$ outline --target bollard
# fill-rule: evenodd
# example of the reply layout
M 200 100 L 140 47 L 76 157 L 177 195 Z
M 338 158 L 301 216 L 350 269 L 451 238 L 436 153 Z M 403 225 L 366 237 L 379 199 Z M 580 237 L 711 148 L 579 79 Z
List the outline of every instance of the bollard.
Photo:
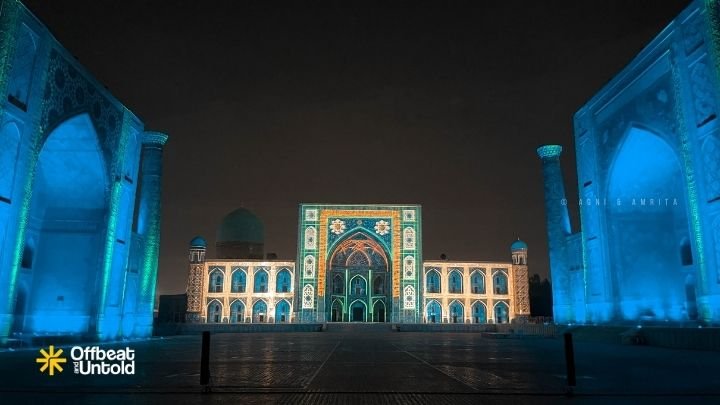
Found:
M 210 392 L 210 387 L 208 386 L 210 377 L 209 363 L 210 341 L 210 331 L 203 331 L 202 334 L 201 361 L 200 368 L 201 366 L 200 375 L 200 383 L 203 387 L 203 392 Z
M 572 335 L 569 331 L 564 334 L 564 345 L 566 361 L 567 380 L 568 388 L 568 394 L 572 394 L 573 389 L 576 385 L 575 365 L 574 356 L 574 352 L 572 339 Z

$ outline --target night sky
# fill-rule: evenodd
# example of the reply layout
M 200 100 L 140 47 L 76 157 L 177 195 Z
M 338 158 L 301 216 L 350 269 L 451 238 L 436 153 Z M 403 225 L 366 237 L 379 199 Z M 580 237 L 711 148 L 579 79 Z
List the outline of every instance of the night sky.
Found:
M 509 244 L 519 236 L 529 244 L 530 273 L 548 274 L 541 166 L 534 149 L 542 143 L 560 143 L 566 148 L 563 159 L 568 195 L 576 194 L 572 114 L 630 61 L 689 1 L 479 1 L 463 4 L 396 2 L 384 6 L 310 5 L 236 1 L 80 1 L 38 0 L 25 3 L 73 55 L 151 128 L 170 134 L 164 162 L 162 239 L 158 294 L 185 292 L 188 241 L 197 234 L 207 237 L 213 258 L 216 227 L 225 214 L 242 205 L 256 213 L 265 223 L 266 250 L 284 259 L 295 259 L 299 202 L 344 203 L 405 203 L 422 204 L 424 259 L 435 259 L 445 252 L 450 260 L 509 260 Z

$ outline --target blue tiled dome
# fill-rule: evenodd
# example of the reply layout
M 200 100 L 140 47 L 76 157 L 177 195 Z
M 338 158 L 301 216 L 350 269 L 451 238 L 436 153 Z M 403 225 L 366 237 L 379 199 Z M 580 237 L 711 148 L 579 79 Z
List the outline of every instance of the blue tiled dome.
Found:
M 511 244 L 511 250 L 519 250 L 523 249 L 527 250 L 528 246 L 525 242 L 519 239 L 518 239 Z
M 219 226 L 217 234 L 217 243 L 228 242 L 241 242 L 264 243 L 264 226 L 258 217 L 248 210 L 244 208 L 239 208 L 226 215 Z
M 207 248 L 207 243 L 205 239 L 201 236 L 195 236 L 190 242 L 190 246 L 193 247 L 198 247 Z

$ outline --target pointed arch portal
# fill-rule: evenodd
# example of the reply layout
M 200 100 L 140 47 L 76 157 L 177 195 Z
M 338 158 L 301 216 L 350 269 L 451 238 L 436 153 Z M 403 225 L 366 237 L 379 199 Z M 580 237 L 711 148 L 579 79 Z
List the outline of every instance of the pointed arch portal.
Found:
M 102 287 L 103 256 L 106 234 L 105 219 L 108 214 L 108 194 L 109 186 L 106 165 L 93 124 L 86 113 L 66 120 L 52 131 L 43 144 L 34 175 L 31 200 L 26 233 L 26 247 L 22 263 L 23 270 L 33 275 L 24 307 L 24 323 L 15 325 L 18 332 L 49 333 L 94 333 L 96 326 L 99 294 Z
M 381 244 L 371 235 L 363 231 L 359 231 L 350 235 L 345 239 L 339 242 L 332 252 L 327 266 L 326 289 L 329 293 L 326 297 L 327 318 L 334 322 L 342 321 L 349 322 L 386 322 L 390 317 L 390 311 L 392 300 L 390 293 L 392 285 L 390 263 L 387 253 Z M 344 307 L 339 302 L 350 302 L 349 307 Z
M 607 198 L 615 203 L 609 205 L 607 223 L 611 271 L 610 275 L 617 318 L 631 320 L 644 319 L 669 320 L 680 320 L 696 317 L 695 288 L 685 281 L 693 277 L 695 270 L 691 258 L 690 232 L 684 176 L 677 153 L 661 136 L 643 128 L 631 127 L 610 168 L 607 180 Z

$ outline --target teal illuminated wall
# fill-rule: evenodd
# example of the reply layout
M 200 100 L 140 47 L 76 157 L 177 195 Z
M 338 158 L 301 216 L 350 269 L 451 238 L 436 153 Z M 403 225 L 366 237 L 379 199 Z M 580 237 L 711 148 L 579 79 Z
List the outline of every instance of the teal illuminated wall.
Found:
M 141 231 L 133 226 L 135 200 L 146 173 L 139 173 L 140 162 L 161 165 L 153 152 L 157 147 L 141 147 L 148 137 L 140 120 L 119 102 L 81 66 L 17 0 L 3 0 L 0 17 L 0 150 L 0 338 L 3 342 L 10 336 L 17 338 L 39 333 L 70 335 L 106 339 L 134 336 L 147 336 L 151 333 L 152 307 L 156 277 L 159 209 L 159 186 L 152 187 L 140 201 L 153 208 L 143 216 L 152 226 Z M 155 167 L 147 173 L 158 178 L 160 169 Z
M 720 85 L 720 22 L 718 1 L 695 1 L 674 20 L 622 71 L 575 114 L 575 136 L 579 196 L 569 196 L 563 203 L 579 209 L 582 229 L 577 233 L 567 232 L 550 245 L 551 269 L 556 320 L 560 322 L 697 322 L 703 324 L 720 324 L 720 131 L 717 120 Z M 546 200 L 548 234 L 564 227 L 552 213 L 558 207 Z M 562 178 L 546 176 L 546 190 L 552 182 L 562 182 Z

